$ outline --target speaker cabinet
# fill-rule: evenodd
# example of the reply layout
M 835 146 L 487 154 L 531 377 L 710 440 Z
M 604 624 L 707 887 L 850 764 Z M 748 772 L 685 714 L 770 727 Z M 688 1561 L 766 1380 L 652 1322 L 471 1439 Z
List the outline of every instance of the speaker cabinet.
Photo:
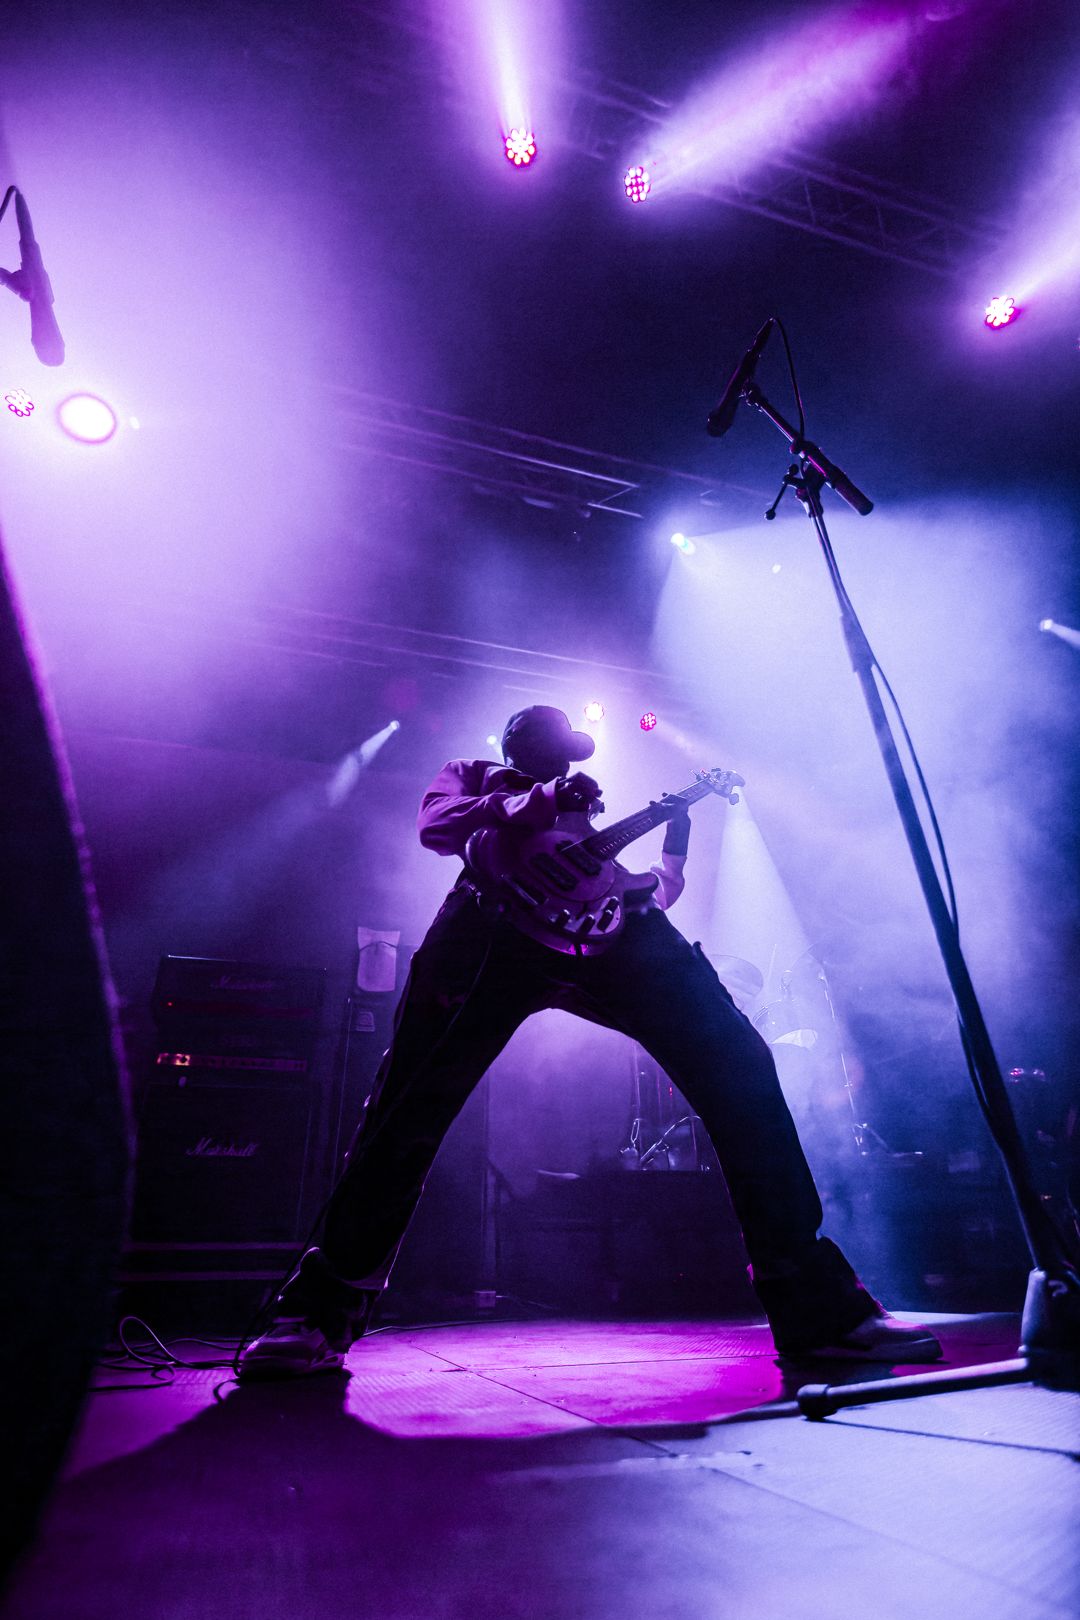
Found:
M 294 1243 L 302 1239 L 305 1216 L 305 1186 L 313 1121 L 313 1091 L 308 1080 L 271 1079 L 257 1072 L 222 1069 L 207 1073 L 190 1072 L 152 1081 L 145 1094 L 139 1124 L 132 1231 L 133 1243 L 183 1247 L 197 1244 L 250 1245 Z

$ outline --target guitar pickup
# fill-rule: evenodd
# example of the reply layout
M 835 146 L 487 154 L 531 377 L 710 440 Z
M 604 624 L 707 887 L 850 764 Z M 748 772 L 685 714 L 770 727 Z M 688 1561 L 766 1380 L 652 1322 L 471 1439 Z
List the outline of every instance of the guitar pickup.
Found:
M 567 844 L 560 847 L 560 853 L 564 860 L 571 863 L 583 874 L 590 877 L 599 875 L 602 870 L 603 863 L 585 849 L 579 844 Z
M 556 859 L 547 853 L 541 853 L 532 857 L 529 863 L 533 869 L 548 879 L 556 888 L 569 893 L 577 887 L 577 877 Z

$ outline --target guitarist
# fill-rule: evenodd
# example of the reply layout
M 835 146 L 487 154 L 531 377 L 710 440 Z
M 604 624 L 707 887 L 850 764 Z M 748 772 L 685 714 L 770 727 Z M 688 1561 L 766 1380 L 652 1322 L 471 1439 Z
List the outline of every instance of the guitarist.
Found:
M 529 938 L 498 911 L 464 869 L 416 952 L 396 1015 L 394 1034 L 326 1214 L 321 1244 L 308 1250 L 278 1296 L 270 1326 L 239 1355 L 240 1377 L 300 1376 L 338 1367 L 368 1325 L 439 1145 L 474 1087 L 526 1016 L 556 1006 L 624 1033 L 639 1043 L 674 1081 L 709 1131 L 743 1232 L 754 1285 L 781 1355 L 850 1357 L 904 1363 L 937 1359 L 942 1350 L 929 1330 L 892 1319 L 861 1285 L 840 1249 L 820 1234 L 821 1204 L 777 1079 L 770 1049 L 741 1013 L 698 946 L 689 944 L 664 915 L 682 890 L 690 820 L 685 811 L 669 824 L 653 895 L 644 894 L 609 949 L 593 956 L 567 955 Z M 504 764 L 460 759 L 445 765 L 422 800 L 419 817 L 420 842 L 440 854 L 463 857 L 468 837 L 487 826 L 547 830 L 561 811 L 587 809 L 600 799 L 599 784 L 570 765 L 589 759 L 594 744 L 557 709 L 534 705 L 512 716 L 502 736 Z

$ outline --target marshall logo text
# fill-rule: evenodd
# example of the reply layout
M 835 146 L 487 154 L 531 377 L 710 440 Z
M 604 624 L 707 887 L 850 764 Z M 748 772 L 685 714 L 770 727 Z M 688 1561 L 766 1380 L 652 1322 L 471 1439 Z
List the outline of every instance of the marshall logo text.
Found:
M 204 1158 L 219 1158 L 250 1159 L 257 1154 L 259 1146 L 258 1141 L 250 1141 L 244 1144 L 231 1141 L 222 1141 L 207 1135 L 200 1138 L 195 1144 L 185 1150 L 185 1156 Z

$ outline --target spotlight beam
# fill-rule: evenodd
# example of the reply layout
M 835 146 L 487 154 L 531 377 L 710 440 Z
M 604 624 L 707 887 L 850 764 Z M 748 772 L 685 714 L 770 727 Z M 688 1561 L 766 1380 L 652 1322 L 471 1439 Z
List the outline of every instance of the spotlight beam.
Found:
M 1049 619 L 1045 619 L 1039 623 L 1039 630 L 1055 636 L 1074 648 L 1080 651 L 1080 630 L 1057 623 Z
M 336 809 L 343 805 L 355 789 L 362 774 L 389 740 L 400 728 L 400 722 L 393 720 L 379 731 L 366 739 L 342 758 L 326 787 L 326 801 L 329 808 Z
M 770 155 L 790 146 L 793 136 L 805 138 L 850 119 L 884 88 L 901 61 L 912 37 L 913 23 L 896 14 L 859 15 L 839 9 L 782 33 L 774 33 L 758 48 L 726 62 L 692 90 L 683 105 L 666 117 L 657 135 L 656 150 L 643 161 L 655 191 L 696 189 L 703 183 L 737 183 L 753 174 Z
M 1017 315 L 1035 296 L 1055 290 L 1059 295 L 1076 288 L 1080 277 L 1080 119 L 1070 83 L 1067 103 L 1046 111 L 1041 122 L 1045 131 L 1040 152 L 1031 154 L 1022 193 L 1013 202 L 1011 223 L 992 264 L 985 264 L 983 273 L 1007 283 L 1015 301 Z

